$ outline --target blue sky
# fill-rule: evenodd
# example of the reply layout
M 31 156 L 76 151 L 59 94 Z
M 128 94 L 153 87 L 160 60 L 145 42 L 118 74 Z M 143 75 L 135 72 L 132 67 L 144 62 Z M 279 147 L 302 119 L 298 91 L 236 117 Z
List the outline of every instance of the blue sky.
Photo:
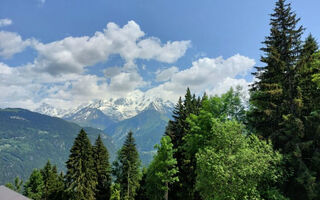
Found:
M 219 94 L 231 86 L 240 85 L 244 87 L 253 80 L 250 73 L 259 62 L 261 42 L 269 32 L 269 15 L 272 11 L 275 1 L 237 0 L 203 0 L 199 1 L 189 0 L 160 0 L 93 0 L 0 0 L 0 52 L 0 89 L 4 92 L 0 97 L 0 107 L 23 107 L 33 109 L 45 102 L 59 108 L 68 108 L 95 99 L 119 97 L 135 94 L 160 97 L 173 101 L 183 94 L 187 86 L 199 94 L 206 90 L 209 94 Z M 320 35 L 320 27 L 318 23 L 320 2 L 316 0 L 292 1 L 292 5 L 306 30 L 306 34 L 311 33 L 318 39 Z

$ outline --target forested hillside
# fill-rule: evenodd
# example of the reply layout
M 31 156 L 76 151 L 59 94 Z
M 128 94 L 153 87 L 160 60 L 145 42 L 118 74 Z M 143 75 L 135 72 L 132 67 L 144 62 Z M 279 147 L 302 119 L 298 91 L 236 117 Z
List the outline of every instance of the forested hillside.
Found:
M 0 112 L 0 163 L 0 184 L 3 184 L 9 181 L 13 181 L 17 175 L 25 180 L 30 174 L 33 169 L 44 165 L 49 160 L 58 166 L 60 170 L 65 169 L 65 163 L 67 159 L 69 151 L 74 139 L 81 128 L 78 124 L 68 122 L 59 118 L 51 117 L 37 113 L 22 109 L 1 109 Z M 104 143 L 111 152 L 115 152 L 115 148 L 109 137 L 105 135 L 100 130 L 89 127 L 85 129 L 91 139 L 96 138 L 101 133 Z

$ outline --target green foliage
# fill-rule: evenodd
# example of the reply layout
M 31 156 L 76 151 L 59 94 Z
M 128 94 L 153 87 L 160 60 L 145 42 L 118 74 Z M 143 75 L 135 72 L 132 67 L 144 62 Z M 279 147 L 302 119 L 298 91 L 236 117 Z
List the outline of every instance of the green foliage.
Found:
M 121 198 L 123 200 L 134 200 L 137 190 L 139 187 L 139 182 L 141 178 L 140 166 L 141 164 L 139 157 L 138 150 L 137 152 L 135 141 L 133 137 L 133 133 L 130 131 L 127 136 L 125 141 L 122 147 L 119 151 L 117 161 L 114 162 L 114 166 L 113 173 L 116 178 L 116 183 L 120 184 Z
M 267 66 L 256 68 L 259 70 L 255 74 L 258 81 L 254 83 L 251 92 L 251 109 L 248 116 L 249 123 L 261 136 L 271 139 L 276 149 L 283 153 L 285 160 L 285 170 L 288 174 L 288 178 L 281 187 L 288 197 L 292 199 L 317 199 L 320 188 L 318 179 L 320 171 L 314 168 L 311 160 L 314 151 L 317 151 L 314 145 L 318 140 L 316 121 L 311 122 L 309 121 L 317 119 L 312 113 L 320 109 L 320 92 L 318 83 L 319 65 L 319 59 L 318 46 L 315 40 L 310 34 L 303 44 L 301 38 L 304 29 L 297 25 L 299 20 L 291 9 L 291 4 L 286 4 L 286 0 L 278 0 L 274 12 L 271 16 L 271 23 L 270 36 L 266 36 L 265 47 L 261 50 L 266 54 L 260 59 Z
M 0 185 L 4 184 L 7 182 L 13 182 L 17 175 L 23 180 L 27 180 L 33 169 L 43 167 L 49 159 L 61 170 L 66 170 L 65 163 L 68 158 L 70 148 L 71 148 L 73 141 L 81 129 L 81 127 L 77 125 L 55 117 L 48 116 L 22 109 L 0 109 L 0 157 L 6 159 L 0 159 Z M 100 130 L 91 128 L 85 128 L 89 138 L 93 141 L 97 138 L 99 134 L 103 134 L 102 138 L 108 149 L 110 151 L 110 155 L 114 155 L 115 148 L 111 141 L 111 138 L 107 136 Z
M 315 91 L 319 91 L 320 85 L 320 52 L 315 52 L 317 53 L 313 54 L 313 59 L 311 63 L 311 67 L 310 67 L 313 72 L 312 75 L 312 80 L 317 86 L 317 90 Z
M 67 163 L 66 186 L 66 191 L 69 199 L 80 200 L 91 200 L 95 199 L 95 195 L 97 180 L 96 174 L 94 170 L 93 149 L 85 131 L 82 129 L 76 138 L 72 147 L 70 151 L 70 155 Z
M 177 162 L 173 155 L 174 152 L 170 137 L 165 135 L 161 140 L 160 145 L 156 145 L 157 153 L 154 158 L 148 169 L 146 180 L 148 184 L 147 185 L 147 192 L 149 199 L 160 200 L 164 199 L 168 200 L 169 185 L 179 180 L 177 176 L 178 169 L 177 166 Z
M 18 177 L 16 177 L 14 181 L 14 184 L 10 183 L 6 183 L 5 185 L 6 187 L 11 189 L 19 193 L 22 193 L 23 180 L 22 180 Z
M 110 200 L 120 200 L 120 185 L 116 183 L 115 183 L 111 185 L 111 193 Z
M 184 146 L 184 142 L 183 138 L 187 135 L 190 127 L 186 119 L 191 114 L 195 114 L 195 115 L 199 113 L 202 102 L 201 98 L 196 98 L 195 95 L 191 95 L 189 87 L 186 92 L 184 100 L 180 98 L 178 102 L 173 111 L 173 120 L 170 120 L 166 129 L 165 135 L 169 136 L 172 141 L 173 147 L 176 151 L 174 153 L 174 157 L 177 161 L 179 182 L 173 183 L 172 187 L 169 194 L 170 198 L 179 200 L 180 199 L 200 199 L 199 194 L 194 190 L 196 177 L 195 172 L 195 162 L 186 157 L 183 146 Z M 207 99 L 206 95 L 204 95 L 204 99 Z
M 25 184 L 24 187 L 24 195 L 34 200 L 41 200 L 42 198 L 44 187 L 43 177 L 42 176 L 40 170 L 34 169 L 30 176 L 28 180 Z
M 271 182 L 276 182 L 281 176 L 281 170 L 276 167 L 281 161 L 281 155 L 273 151 L 272 146 L 252 135 L 246 136 L 242 134 L 243 128 L 240 124 L 235 121 L 222 121 L 211 117 L 211 127 L 208 134 L 210 137 L 196 155 L 197 161 L 197 188 L 202 196 L 206 200 L 223 200 L 232 199 L 236 200 L 253 199 L 261 199 L 261 195 L 258 187 L 261 181 L 267 179 Z
M 244 122 L 245 120 L 245 109 L 243 104 L 244 98 L 242 95 L 242 89 L 241 87 L 237 87 L 235 91 L 232 87 L 229 91 L 228 91 L 220 96 L 214 96 L 210 98 L 203 100 L 202 105 L 202 109 L 207 111 L 211 113 L 215 118 L 219 118 L 222 120 L 229 120 L 231 119 L 236 120 L 240 122 Z
M 110 197 L 111 177 L 111 168 L 109 162 L 109 154 L 101 139 L 100 134 L 97 139 L 93 148 L 94 154 L 93 153 L 94 161 L 95 171 L 97 175 L 97 180 L 96 193 L 95 195 L 97 200 L 109 199 Z
M 58 174 L 56 166 L 52 166 L 49 160 L 42 170 L 40 170 L 43 180 L 44 186 L 43 190 L 42 199 L 46 200 L 50 200 L 61 199 L 62 197 L 63 192 L 64 188 L 64 183 L 62 178 L 62 181 Z
M 154 144 L 159 143 L 169 119 L 168 113 L 162 113 L 156 110 L 152 109 L 147 109 L 137 115 L 133 117 L 119 122 L 114 124 L 107 128 L 104 132 L 111 136 L 117 148 L 121 148 L 122 145 L 126 137 L 125 136 L 129 131 L 133 131 L 135 134 L 135 138 L 141 161 L 143 165 L 147 165 L 151 162 L 153 155 L 152 151 L 154 150 L 153 148 Z
M 148 181 L 147 183 L 147 168 L 144 167 L 142 170 L 142 175 L 141 179 L 139 183 L 140 186 L 138 190 L 137 189 L 137 194 L 135 198 L 135 199 L 140 200 L 149 200 L 149 199 L 147 195 L 147 187 L 150 186 L 151 183 Z

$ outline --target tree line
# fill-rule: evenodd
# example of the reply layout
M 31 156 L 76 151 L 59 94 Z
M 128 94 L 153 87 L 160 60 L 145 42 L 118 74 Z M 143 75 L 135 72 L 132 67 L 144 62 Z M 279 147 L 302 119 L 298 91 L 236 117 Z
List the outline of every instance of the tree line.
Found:
M 33 199 L 69 199 L 92 200 L 96 199 L 115 200 L 232 200 L 315 200 L 320 198 L 320 55 L 316 41 L 311 34 L 304 41 L 302 38 L 305 28 L 299 25 L 299 19 L 285 0 L 277 0 L 270 22 L 270 33 L 263 43 L 261 60 L 263 66 L 256 66 L 255 81 L 251 86 L 249 102 L 245 102 L 240 88 L 231 89 L 223 95 L 197 97 L 188 88 L 184 97 L 178 100 L 161 141 L 155 147 L 156 152 L 152 161 L 146 168 L 142 168 L 132 131 L 128 133 L 122 148 L 118 151 L 116 160 L 110 165 L 109 155 L 99 136 L 92 146 L 85 132 L 81 130 L 70 151 L 66 174 L 58 173 L 56 168 L 48 162 L 43 169 L 33 171 L 29 179 L 24 186 L 24 194 Z M 11 188 L 22 192 L 22 182 L 17 178 L 13 184 L 8 184 Z

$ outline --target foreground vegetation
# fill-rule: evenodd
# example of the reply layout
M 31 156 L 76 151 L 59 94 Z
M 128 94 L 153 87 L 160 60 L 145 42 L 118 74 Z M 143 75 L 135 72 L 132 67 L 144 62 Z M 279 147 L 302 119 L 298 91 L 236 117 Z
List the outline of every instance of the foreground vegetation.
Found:
M 24 188 L 24 194 L 34 199 L 76 199 L 91 200 L 95 199 L 128 200 L 160 200 L 164 199 L 187 200 L 273 200 L 298 199 L 315 200 L 320 198 L 320 84 L 320 53 L 315 39 L 311 35 L 304 41 L 300 40 L 305 28 L 298 26 L 299 19 L 284 0 L 279 0 L 271 17 L 271 26 L 270 35 L 266 37 L 262 50 L 264 54 L 261 59 L 265 66 L 257 67 L 256 80 L 252 85 L 249 106 L 244 103 L 240 90 L 231 90 L 220 96 L 209 97 L 205 95 L 201 98 L 191 94 L 189 88 L 184 98 L 180 98 L 173 112 L 173 120 L 170 120 L 160 144 L 156 146 L 157 152 L 148 168 L 142 169 L 133 134 L 129 132 L 122 147 L 118 152 L 117 159 L 110 166 L 108 153 L 99 136 L 94 146 L 92 146 L 85 132 L 81 130 L 73 145 L 67 164 L 67 175 L 58 174 L 56 168 L 49 163 L 42 170 L 34 170 Z M 18 178 L 14 185 L 8 185 L 17 190 L 21 190 L 21 182 Z

